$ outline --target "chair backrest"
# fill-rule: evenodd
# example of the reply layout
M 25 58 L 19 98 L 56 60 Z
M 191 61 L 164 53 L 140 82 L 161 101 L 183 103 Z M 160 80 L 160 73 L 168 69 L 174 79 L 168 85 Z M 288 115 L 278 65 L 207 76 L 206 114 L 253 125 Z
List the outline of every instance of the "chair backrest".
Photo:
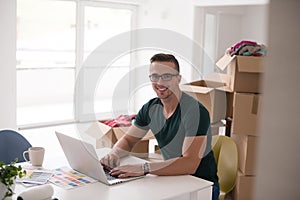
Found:
M 227 193 L 229 192 L 234 188 L 236 181 L 238 170 L 238 154 L 237 147 L 235 142 L 231 137 L 219 135 L 215 135 L 213 136 L 212 137 L 212 147 L 215 159 L 217 163 L 219 181 L 220 187 L 220 191 L 226 194 Z
M 11 162 L 16 160 L 17 157 L 18 161 L 19 162 L 23 162 L 25 161 L 23 157 L 23 152 L 28 149 L 31 145 L 27 140 L 27 139 L 17 132 L 12 130 L 1 130 L 0 133 L 0 161 L 2 161 L 6 164 L 8 164 Z

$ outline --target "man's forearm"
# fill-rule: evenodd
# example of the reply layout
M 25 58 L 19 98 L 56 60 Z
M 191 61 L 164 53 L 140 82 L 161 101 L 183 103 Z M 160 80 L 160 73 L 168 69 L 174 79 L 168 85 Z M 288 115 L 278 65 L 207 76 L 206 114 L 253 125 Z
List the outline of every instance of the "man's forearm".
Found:
M 128 155 L 132 148 L 129 144 L 126 138 L 124 137 L 122 137 L 114 146 L 112 150 L 113 151 L 111 152 L 116 154 L 121 158 Z
M 160 175 L 179 175 L 194 174 L 201 160 L 199 158 L 191 159 L 193 158 L 177 157 L 179 158 L 175 158 L 168 160 L 160 162 L 151 162 L 150 165 L 150 172 L 151 174 Z

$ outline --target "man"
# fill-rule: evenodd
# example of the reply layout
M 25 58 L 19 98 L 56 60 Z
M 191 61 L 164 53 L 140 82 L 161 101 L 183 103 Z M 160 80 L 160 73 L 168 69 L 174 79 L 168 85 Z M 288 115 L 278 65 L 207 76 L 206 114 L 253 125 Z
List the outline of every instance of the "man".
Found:
M 219 192 L 219 188 L 216 163 L 211 148 L 211 143 L 210 120 L 209 113 L 203 105 L 193 98 L 180 90 L 179 86 L 181 79 L 179 64 L 177 60 L 173 55 L 167 54 L 156 54 L 151 58 L 150 71 L 149 77 L 152 83 L 152 87 L 158 98 L 153 98 L 141 108 L 137 115 L 134 123 L 127 132 L 116 144 L 110 153 L 101 159 L 102 165 L 111 169 L 110 174 L 122 178 L 133 176 L 138 176 L 146 174 L 165 175 L 179 175 L 190 174 L 213 182 L 213 200 L 218 198 Z M 138 164 L 119 166 L 119 161 L 120 157 L 127 155 L 135 145 L 146 133 L 150 128 L 157 141 L 165 161 L 146 163 L 142 165 Z

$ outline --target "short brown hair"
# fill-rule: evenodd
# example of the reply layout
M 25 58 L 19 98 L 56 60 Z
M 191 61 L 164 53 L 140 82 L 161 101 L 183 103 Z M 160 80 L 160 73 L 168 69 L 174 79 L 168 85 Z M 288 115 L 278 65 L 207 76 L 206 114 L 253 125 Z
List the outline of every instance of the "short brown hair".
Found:
M 158 53 L 160 54 L 155 54 L 150 60 L 151 64 L 152 63 L 156 61 L 161 62 L 170 62 L 174 63 L 177 71 L 180 72 L 180 69 L 178 61 L 175 57 L 176 56 L 174 56 L 170 54 Z

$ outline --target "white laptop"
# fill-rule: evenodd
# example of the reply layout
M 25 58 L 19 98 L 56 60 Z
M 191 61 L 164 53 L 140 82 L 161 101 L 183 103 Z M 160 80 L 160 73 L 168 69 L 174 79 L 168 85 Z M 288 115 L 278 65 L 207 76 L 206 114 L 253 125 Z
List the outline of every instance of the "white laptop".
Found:
M 81 140 L 77 139 L 58 132 L 55 132 L 70 166 L 73 169 L 88 176 L 108 185 L 111 185 L 129 181 L 144 177 L 144 176 L 125 178 L 119 178 L 113 177 L 109 175 L 108 170 L 104 169 L 100 162 L 100 158 L 106 154 L 103 154 L 98 156 L 94 147 L 90 144 Z M 121 165 L 132 163 L 143 163 L 147 161 L 133 156 L 128 156 L 120 160 Z M 107 147 L 106 150 L 102 151 L 107 153 Z

